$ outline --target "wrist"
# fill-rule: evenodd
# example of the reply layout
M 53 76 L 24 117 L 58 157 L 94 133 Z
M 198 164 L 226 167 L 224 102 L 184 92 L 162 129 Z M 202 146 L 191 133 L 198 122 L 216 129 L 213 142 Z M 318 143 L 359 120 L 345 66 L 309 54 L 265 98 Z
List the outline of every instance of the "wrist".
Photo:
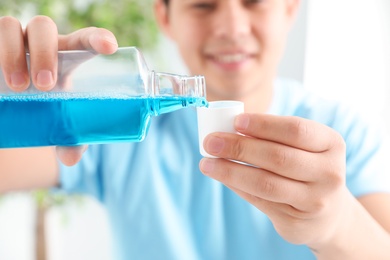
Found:
M 338 220 L 331 231 L 327 236 L 323 237 L 321 241 L 308 245 L 316 256 L 317 259 L 390 259 L 390 251 L 388 251 L 390 244 L 390 236 L 372 217 L 353 195 L 348 192 L 347 200 L 340 212 Z

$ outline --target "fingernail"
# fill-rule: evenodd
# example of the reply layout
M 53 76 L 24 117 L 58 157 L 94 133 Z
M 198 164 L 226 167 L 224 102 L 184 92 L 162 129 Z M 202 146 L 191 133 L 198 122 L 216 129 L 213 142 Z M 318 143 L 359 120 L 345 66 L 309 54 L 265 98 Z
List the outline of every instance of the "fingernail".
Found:
M 208 136 L 206 139 L 205 148 L 207 152 L 213 154 L 217 154 L 221 152 L 224 147 L 225 143 L 224 139 L 218 137 L 212 136 Z
M 26 82 L 26 78 L 24 74 L 25 73 L 19 72 L 15 72 L 11 74 L 11 85 L 15 88 L 21 88 L 25 86 Z
M 205 174 L 209 174 L 213 172 L 215 167 L 215 160 L 213 159 L 205 158 L 201 160 L 200 167 L 201 171 Z
M 235 119 L 235 128 L 238 130 L 246 130 L 249 124 L 249 121 L 250 119 L 248 114 L 239 114 Z
M 42 88 L 50 88 L 53 84 L 53 75 L 51 71 L 47 70 L 41 70 L 37 75 L 37 85 Z

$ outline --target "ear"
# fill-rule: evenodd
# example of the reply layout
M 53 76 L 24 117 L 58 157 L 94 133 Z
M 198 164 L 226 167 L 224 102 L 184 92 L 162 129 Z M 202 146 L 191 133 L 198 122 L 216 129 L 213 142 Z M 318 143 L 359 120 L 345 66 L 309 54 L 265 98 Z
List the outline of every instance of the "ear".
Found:
M 154 11 L 157 23 L 161 31 L 163 31 L 166 36 L 171 37 L 170 29 L 169 16 L 169 12 L 168 8 L 170 8 L 161 0 L 156 0 L 154 4 Z
M 290 24 L 290 28 L 291 27 L 294 21 L 299 9 L 300 3 L 302 1 L 298 0 L 285 0 L 286 2 L 286 14 Z

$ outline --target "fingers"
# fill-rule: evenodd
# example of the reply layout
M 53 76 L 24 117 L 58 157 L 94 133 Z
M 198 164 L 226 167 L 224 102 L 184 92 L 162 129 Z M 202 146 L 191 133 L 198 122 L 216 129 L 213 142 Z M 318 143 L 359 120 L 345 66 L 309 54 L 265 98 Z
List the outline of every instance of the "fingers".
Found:
M 313 182 L 326 179 L 328 183 L 332 183 L 339 184 L 342 180 L 342 175 L 345 171 L 345 145 L 343 140 L 336 132 L 325 126 L 305 119 L 293 117 L 285 117 L 266 115 L 256 115 L 244 114 L 236 117 L 236 127 L 246 136 L 226 133 L 213 133 L 206 137 L 204 143 L 205 150 L 210 154 L 221 158 L 225 158 L 244 162 L 288 178 L 306 182 Z
M 276 174 L 260 169 L 240 164 L 222 159 L 217 159 L 203 158 L 200 163 L 200 168 L 204 174 L 223 183 L 229 187 L 234 189 L 239 190 L 251 195 L 251 196 L 245 199 L 250 200 L 249 202 L 253 203 L 259 198 L 270 202 L 287 204 L 296 206 L 303 210 L 310 206 L 306 203 L 309 191 L 310 191 L 309 186 L 305 183 L 286 178 Z
M 292 147 L 270 141 L 232 134 L 226 133 L 214 133 L 207 136 L 204 141 L 205 150 L 212 155 L 217 157 L 230 159 L 246 163 L 280 175 L 289 178 L 306 182 L 313 182 L 319 179 L 318 172 L 323 173 L 328 166 L 323 165 L 327 163 L 326 157 L 317 156 L 319 153 L 312 153 Z
M 118 48 L 118 44 L 115 37 L 112 32 L 102 28 L 88 27 L 90 28 L 84 28 L 67 35 L 59 37 L 59 50 L 81 50 L 85 49 L 98 51 L 98 53 L 107 54 L 111 54 L 115 52 Z
M 56 147 L 57 156 L 62 163 L 67 166 L 72 166 L 79 162 L 81 160 L 83 153 L 87 150 L 88 146 L 84 145 L 80 146 L 66 147 Z
M 43 91 L 47 91 L 54 87 L 57 78 L 58 38 L 57 26 L 50 18 L 43 16 L 38 16 L 33 18 L 27 26 L 26 30 L 26 34 L 28 41 L 28 47 L 30 54 L 31 77 L 34 85 L 39 89 Z
M 227 186 L 232 190 L 239 196 L 253 205 L 268 216 L 275 222 L 280 222 L 284 220 L 282 219 L 287 217 L 291 220 L 293 216 L 303 219 L 309 215 L 302 211 L 297 209 L 293 207 L 288 204 L 274 202 L 266 200 L 248 193 L 238 189 L 231 186 Z M 290 224 L 294 221 L 288 221 Z
M 112 54 L 117 50 L 118 46 L 115 36 L 110 31 L 99 28 L 88 28 L 82 29 L 68 35 L 58 35 L 56 24 L 48 17 L 42 16 L 35 16 L 28 24 L 24 33 L 18 20 L 11 17 L 0 17 L 0 65 L 7 85 L 14 91 L 22 91 L 28 88 L 30 81 L 40 90 L 45 91 L 52 89 L 55 85 L 57 80 L 58 58 L 57 50 L 81 50 L 85 49 L 94 50 L 99 53 L 106 54 Z M 26 48 L 28 48 L 30 61 L 31 80 L 29 75 L 26 58 Z
M 24 38 L 22 29 L 20 24 L 18 20 L 14 18 L 10 17 L 0 17 L 0 64 L 5 81 L 10 88 L 15 91 L 23 91 L 28 87 L 30 82 L 28 73 L 25 53 Z
M 270 141 L 277 142 L 311 152 L 322 152 L 331 149 L 334 145 L 338 145 L 342 140 L 340 136 L 337 133 L 326 126 L 313 121 L 302 118 L 287 116 L 278 116 L 262 114 L 242 114 L 236 117 L 235 124 L 236 129 L 241 133 L 261 139 L 265 139 Z

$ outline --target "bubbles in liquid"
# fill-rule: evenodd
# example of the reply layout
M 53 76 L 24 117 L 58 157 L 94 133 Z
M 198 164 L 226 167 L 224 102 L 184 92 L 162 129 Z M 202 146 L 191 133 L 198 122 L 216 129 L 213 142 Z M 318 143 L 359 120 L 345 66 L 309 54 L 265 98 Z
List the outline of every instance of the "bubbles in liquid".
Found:
M 0 126 L 2 130 L 0 137 L 0 148 L 23 147 L 58 145 L 72 145 L 98 143 L 106 143 L 126 141 L 134 142 L 144 140 L 151 116 L 173 111 L 190 105 L 201 106 L 206 102 L 204 98 L 168 97 L 137 97 L 114 93 L 41 93 L 32 95 L 0 96 Z
M 139 98 L 143 98 L 140 96 L 138 97 L 130 96 L 126 94 L 114 92 L 105 92 L 83 93 L 61 92 L 46 92 L 44 93 L 35 94 L 13 95 L 0 95 L 0 101 L 11 101 L 15 102 L 34 101 L 43 102 L 48 101 L 52 101 L 80 99 L 88 100 L 97 99 L 122 99 Z

